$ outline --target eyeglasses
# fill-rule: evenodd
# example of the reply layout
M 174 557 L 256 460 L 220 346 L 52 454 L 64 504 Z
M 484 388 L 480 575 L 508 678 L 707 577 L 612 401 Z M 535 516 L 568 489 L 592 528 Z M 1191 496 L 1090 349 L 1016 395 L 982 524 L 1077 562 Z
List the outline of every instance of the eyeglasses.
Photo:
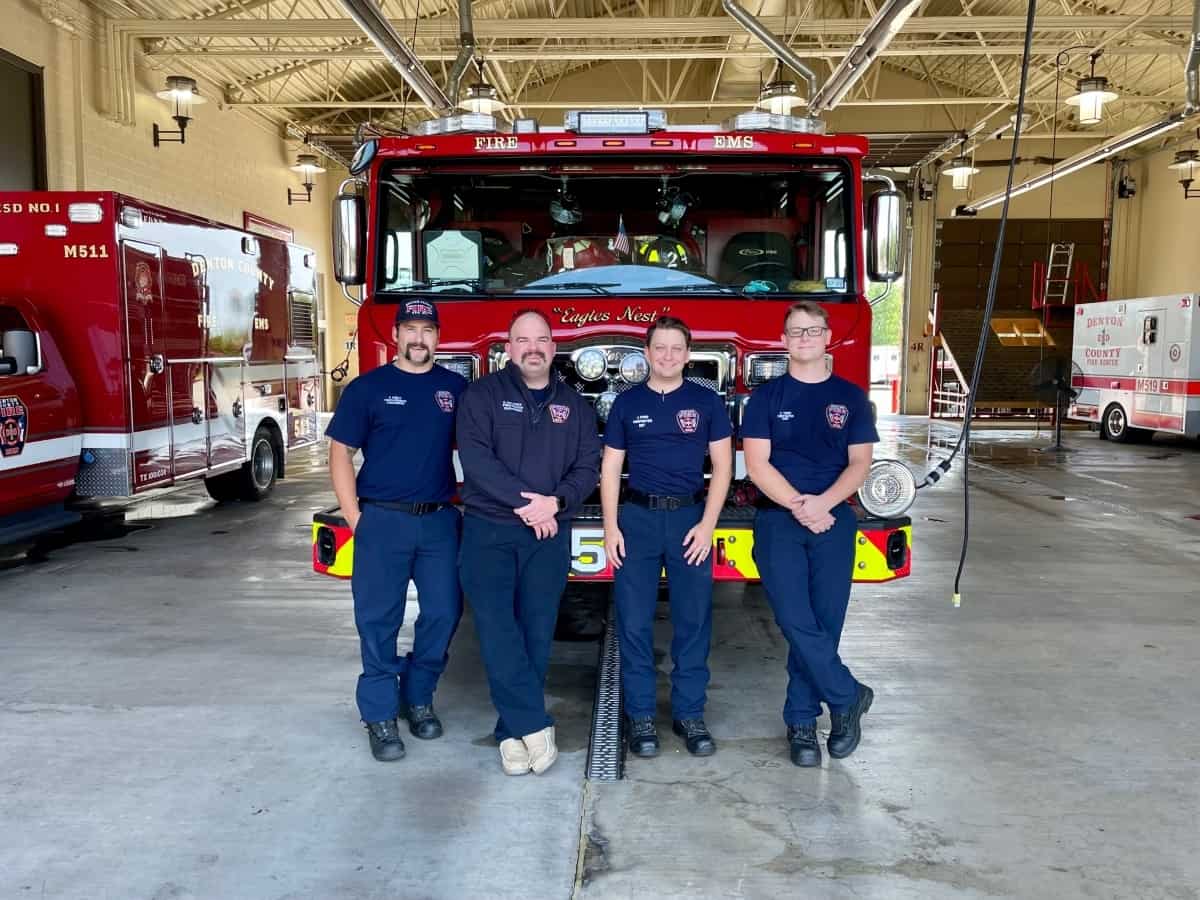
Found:
M 819 326 L 815 326 L 791 328 L 786 331 L 786 335 L 790 338 L 811 337 L 819 337 L 829 330 L 828 326 L 823 325 Z

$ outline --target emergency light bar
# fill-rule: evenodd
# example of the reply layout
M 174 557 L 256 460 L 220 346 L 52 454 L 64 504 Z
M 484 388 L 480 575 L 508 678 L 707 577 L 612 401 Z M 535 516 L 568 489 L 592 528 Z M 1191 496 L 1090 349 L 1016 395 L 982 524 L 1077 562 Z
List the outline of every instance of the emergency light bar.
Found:
M 566 112 L 564 119 L 565 130 L 583 135 L 625 134 L 645 134 L 667 128 L 667 119 L 665 111 L 654 109 L 648 110 L 573 110 Z
M 413 131 L 414 135 L 430 137 L 457 133 L 480 132 L 494 132 L 498 131 L 496 118 L 492 115 L 473 113 L 464 113 L 456 115 L 423 121 L 417 124 Z
M 820 135 L 825 133 L 825 124 L 823 120 L 813 117 L 805 117 L 774 114 L 763 110 L 750 110 L 736 115 L 725 121 L 722 126 L 725 131 L 735 132 L 752 131 L 765 131 L 816 134 Z
M 6 242 L 4 243 L 0 243 L 0 256 L 16 256 L 18 252 L 18 245 L 15 243 Z

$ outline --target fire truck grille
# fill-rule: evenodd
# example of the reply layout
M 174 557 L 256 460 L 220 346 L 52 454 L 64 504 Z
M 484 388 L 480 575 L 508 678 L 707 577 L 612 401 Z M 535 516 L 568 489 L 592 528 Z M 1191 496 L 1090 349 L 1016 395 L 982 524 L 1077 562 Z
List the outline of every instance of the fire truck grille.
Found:
M 556 355 L 553 368 L 559 379 L 586 398 L 594 405 L 599 397 L 606 392 L 619 394 L 636 385 L 621 375 L 621 363 L 629 353 L 642 353 L 642 348 L 625 345 L 596 345 L 607 354 L 608 364 L 604 375 L 594 380 L 587 380 L 581 377 L 577 370 L 575 360 L 580 348 L 561 350 Z M 720 351 L 695 350 L 684 374 L 687 379 L 723 395 L 730 385 L 733 376 L 732 353 Z

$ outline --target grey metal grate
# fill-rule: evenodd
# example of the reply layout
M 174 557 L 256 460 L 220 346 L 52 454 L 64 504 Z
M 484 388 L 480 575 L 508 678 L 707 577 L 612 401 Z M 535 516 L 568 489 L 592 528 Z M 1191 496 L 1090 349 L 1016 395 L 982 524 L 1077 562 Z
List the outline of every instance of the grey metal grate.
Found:
M 586 772 L 588 780 L 603 781 L 619 781 L 623 776 L 625 748 L 622 733 L 622 713 L 619 647 L 615 627 L 615 617 L 610 610 L 605 631 L 600 647 L 596 687 Z
M 310 293 L 294 292 L 290 296 L 291 338 L 291 346 L 313 347 L 315 340 L 314 299 Z

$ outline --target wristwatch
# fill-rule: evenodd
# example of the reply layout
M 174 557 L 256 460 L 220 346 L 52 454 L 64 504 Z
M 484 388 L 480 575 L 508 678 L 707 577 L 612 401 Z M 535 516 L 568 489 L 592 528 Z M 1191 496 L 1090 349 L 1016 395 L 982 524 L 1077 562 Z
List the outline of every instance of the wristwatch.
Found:
M 557 508 L 559 512 L 564 512 L 567 507 L 567 502 L 565 497 L 561 496 L 556 496 Z

